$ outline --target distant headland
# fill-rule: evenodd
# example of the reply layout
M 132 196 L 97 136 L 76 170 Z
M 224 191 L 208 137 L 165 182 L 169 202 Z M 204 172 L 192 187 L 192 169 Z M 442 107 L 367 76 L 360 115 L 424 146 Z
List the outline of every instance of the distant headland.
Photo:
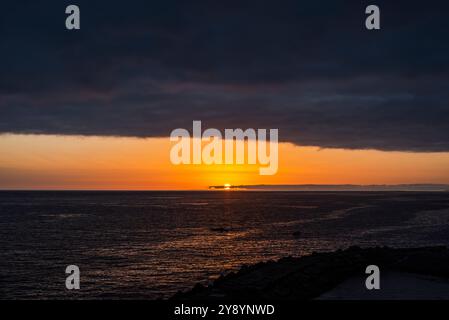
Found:
M 214 190 L 231 190 L 229 189 L 237 190 L 260 191 L 411 191 L 420 192 L 424 191 L 433 192 L 449 192 L 449 184 L 410 184 L 380 185 L 367 185 L 345 184 L 309 184 L 275 185 L 270 185 L 261 184 L 257 185 L 225 185 L 209 186 L 209 189 Z

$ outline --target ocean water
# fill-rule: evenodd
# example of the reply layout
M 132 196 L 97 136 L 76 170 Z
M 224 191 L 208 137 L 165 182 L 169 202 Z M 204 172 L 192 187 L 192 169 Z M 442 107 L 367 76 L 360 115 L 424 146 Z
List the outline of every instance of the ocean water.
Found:
M 367 246 L 386 245 L 397 247 L 408 247 L 434 245 L 449 245 L 449 193 L 353 192 L 252 192 L 239 191 L 176 192 L 0 192 L 0 299 L 148 299 L 167 298 L 179 290 L 187 290 L 199 282 L 205 284 L 224 273 L 235 270 L 244 265 L 289 256 L 302 256 L 317 251 L 328 251 L 347 248 L 352 245 Z M 81 290 L 65 290 L 65 267 L 72 264 L 78 265 L 81 271 Z

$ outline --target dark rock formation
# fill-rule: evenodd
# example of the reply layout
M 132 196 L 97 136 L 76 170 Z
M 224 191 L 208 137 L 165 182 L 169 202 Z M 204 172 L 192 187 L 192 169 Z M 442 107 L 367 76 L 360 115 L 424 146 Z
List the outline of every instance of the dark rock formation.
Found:
M 296 231 L 292 233 L 293 237 L 296 238 L 300 238 L 302 234 L 300 231 Z
M 209 300 L 248 299 L 259 300 L 312 299 L 331 289 L 351 276 L 365 272 L 366 266 L 373 264 L 378 266 L 383 270 L 391 270 L 436 276 L 449 278 L 449 250 L 445 247 L 431 247 L 404 249 L 395 249 L 384 247 L 362 249 L 358 247 L 352 247 L 346 250 L 327 253 L 315 253 L 311 255 L 298 258 L 287 257 L 279 260 L 262 263 L 243 268 L 236 273 L 231 273 L 216 280 L 211 286 L 205 287 L 198 284 L 191 291 L 176 294 L 172 299 L 187 300 Z
M 231 229 L 223 227 L 219 227 L 215 228 L 210 228 L 211 231 L 221 233 L 227 232 L 231 231 Z

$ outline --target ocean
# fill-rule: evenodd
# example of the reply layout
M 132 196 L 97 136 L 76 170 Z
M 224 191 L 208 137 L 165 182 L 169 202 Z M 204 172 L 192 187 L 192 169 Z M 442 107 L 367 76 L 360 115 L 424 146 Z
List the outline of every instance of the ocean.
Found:
M 5 191 L 0 193 L 0 299 L 150 299 L 167 298 L 180 290 L 188 290 L 198 283 L 207 284 L 222 274 L 237 270 L 242 266 L 289 256 L 300 256 L 312 253 L 346 248 L 355 245 L 363 247 L 375 246 L 410 247 L 437 245 L 449 245 L 449 193 L 440 192 L 287 192 L 210 191 L 199 192 L 145 192 Z M 65 267 L 74 264 L 81 269 L 81 290 L 66 290 L 65 285 Z

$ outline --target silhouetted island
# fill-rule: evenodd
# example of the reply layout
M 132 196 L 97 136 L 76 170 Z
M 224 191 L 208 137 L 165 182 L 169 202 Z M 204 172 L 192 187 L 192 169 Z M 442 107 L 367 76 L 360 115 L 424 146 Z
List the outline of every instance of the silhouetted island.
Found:
M 444 282 L 449 279 L 449 250 L 445 247 L 432 247 L 397 249 L 385 247 L 368 248 L 350 247 L 349 249 L 326 253 L 314 253 L 310 255 L 298 258 L 289 257 L 278 260 L 243 267 L 238 271 L 219 278 L 210 286 L 205 286 L 198 284 L 190 291 L 176 294 L 172 299 L 187 300 L 224 300 L 228 299 L 257 300 L 282 300 L 313 299 L 319 297 L 348 279 L 355 276 L 366 278 L 365 270 L 368 265 L 378 265 L 381 271 L 381 276 L 389 272 L 395 272 L 399 274 L 424 275 L 436 277 L 443 280 L 443 286 L 448 286 L 449 282 Z M 407 292 L 402 297 L 407 298 Z

